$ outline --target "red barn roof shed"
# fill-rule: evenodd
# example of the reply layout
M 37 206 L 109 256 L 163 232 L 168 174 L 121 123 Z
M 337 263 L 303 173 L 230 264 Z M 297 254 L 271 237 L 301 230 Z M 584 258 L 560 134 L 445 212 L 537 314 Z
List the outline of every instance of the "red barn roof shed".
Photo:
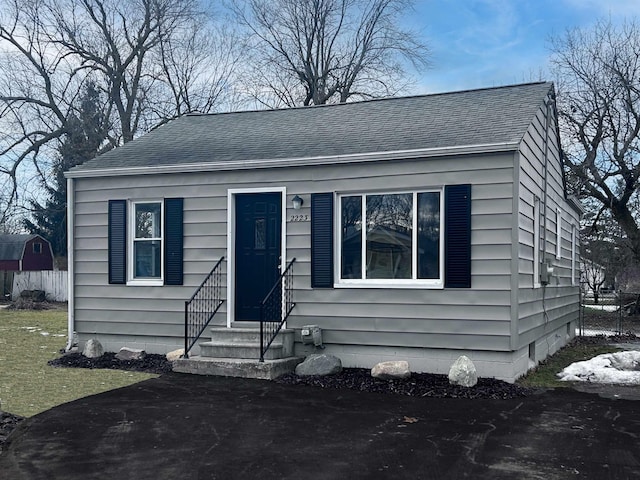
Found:
M 53 270 L 53 255 L 50 243 L 41 236 L 33 234 L 0 234 L 0 271 L 30 271 Z

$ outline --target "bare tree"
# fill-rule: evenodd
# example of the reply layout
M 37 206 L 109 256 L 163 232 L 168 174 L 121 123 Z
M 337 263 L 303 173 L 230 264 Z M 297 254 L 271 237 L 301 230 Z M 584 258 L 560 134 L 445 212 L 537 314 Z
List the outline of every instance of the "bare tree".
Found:
M 570 187 L 593 209 L 593 222 L 596 227 L 603 214 L 609 213 L 623 231 L 629 248 L 636 262 L 640 262 L 640 232 L 637 206 L 640 171 L 640 63 L 638 55 L 640 51 L 640 28 L 634 20 L 617 27 L 606 21 L 601 21 L 591 29 L 575 29 L 552 41 L 553 56 L 552 60 L 558 84 L 558 103 Z
M 249 34 L 250 69 L 245 72 L 245 86 L 256 101 L 267 106 L 291 106 L 345 102 L 351 98 L 366 98 L 396 94 L 408 85 L 407 69 L 409 65 L 421 69 L 428 65 L 428 50 L 415 34 L 400 27 L 398 20 L 401 14 L 412 8 L 411 0 L 232 0 L 232 9 L 239 22 Z
M 581 265 L 581 274 L 582 280 L 593 294 L 595 304 L 599 304 L 600 289 L 604 284 L 606 279 L 605 274 L 605 268 L 591 260 L 584 259 Z
M 210 17 L 197 0 L 0 0 L 0 175 L 11 187 L 0 208 L 4 212 L 15 201 L 23 178 L 36 173 L 46 183 L 52 159 L 68 130 L 68 119 L 77 117 L 81 92 L 88 82 L 93 83 L 105 99 L 103 109 L 107 124 L 103 148 L 107 149 L 129 141 L 159 124 L 184 113 L 196 111 L 209 112 L 217 108 L 230 79 L 240 48 L 229 33 L 223 36 L 212 28 Z

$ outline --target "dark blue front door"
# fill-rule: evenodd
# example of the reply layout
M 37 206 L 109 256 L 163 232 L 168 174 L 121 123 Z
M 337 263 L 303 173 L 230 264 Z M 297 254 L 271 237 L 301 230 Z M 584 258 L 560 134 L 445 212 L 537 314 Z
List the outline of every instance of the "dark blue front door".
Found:
M 260 304 L 279 277 L 279 271 L 281 248 L 281 193 L 249 193 L 251 194 L 236 194 L 235 269 L 235 321 L 258 321 L 260 317 Z

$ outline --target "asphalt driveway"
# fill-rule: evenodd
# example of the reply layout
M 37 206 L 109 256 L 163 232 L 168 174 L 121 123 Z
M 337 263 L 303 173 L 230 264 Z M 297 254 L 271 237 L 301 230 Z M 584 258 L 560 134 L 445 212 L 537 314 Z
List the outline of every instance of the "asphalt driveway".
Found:
M 419 398 L 276 384 L 268 381 L 170 374 L 138 384 L 65 404 L 24 421 L 12 435 L 6 451 L 0 456 L 0 479 L 73 479 L 106 478 L 129 479 L 367 479 L 371 478 L 452 479 L 625 479 L 640 478 L 640 403 L 623 397 L 638 398 L 637 387 L 614 399 L 574 390 L 555 390 L 516 400 L 478 400 Z

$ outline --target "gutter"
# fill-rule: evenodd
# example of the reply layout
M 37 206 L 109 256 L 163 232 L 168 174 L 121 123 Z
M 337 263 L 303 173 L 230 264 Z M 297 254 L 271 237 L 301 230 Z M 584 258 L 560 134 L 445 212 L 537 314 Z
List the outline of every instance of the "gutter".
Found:
M 134 175 L 140 175 L 241 170 L 275 168 L 275 167 L 314 166 L 339 163 L 343 164 L 397 160 L 402 159 L 407 160 L 421 158 L 514 151 L 519 148 L 519 142 L 499 142 L 499 143 L 407 150 L 401 150 L 382 152 L 363 153 L 344 155 L 309 157 L 301 157 L 278 159 L 262 159 L 206 162 L 207 163 L 178 164 L 158 166 L 125 167 L 105 169 L 72 169 L 64 174 L 68 179 L 77 178 L 89 178 Z
M 68 270 L 67 274 L 68 288 L 68 339 L 65 351 L 69 352 L 74 345 L 74 308 L 75 304 L 74 299 L 74 212 L 75 208 L 74 201 L 75 200 L 73 179 L 69 178 L 67 180 L 67 256 Z

